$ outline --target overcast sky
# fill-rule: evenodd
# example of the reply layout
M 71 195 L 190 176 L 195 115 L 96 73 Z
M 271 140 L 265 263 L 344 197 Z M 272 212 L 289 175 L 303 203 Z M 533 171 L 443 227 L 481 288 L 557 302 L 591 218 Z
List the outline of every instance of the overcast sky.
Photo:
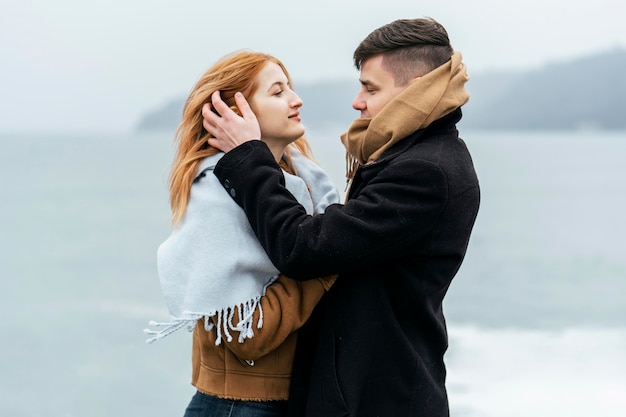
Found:
M 289 1 L 283 0 L 27 0 L 0 0 L 0 132 L 41 131 L 102 131 L 121 132 L 131 130 L 146 111 L 159 107 L 172 98 L 184 97 L 200 75 L 217 59 L 234 50 L 245 48 L 271 53 L 285 63 L 297 85 L 319 79 L 344 78 L 357 80 L 358 74 L 350 61 L 354 48 L 370 31 L 395 19 L 430 16 L 440 21 L 448 30 L 454 48 L 462 52 L 470 74 L 492 69 L 526 69 L 561 60 L 619 47 L 626 48 L 625 6 L 622 0 L 567 1 L 563 0 L 528 0 L 521 2 L 494 0 L 382 0 L 378 1 L 330 0 Z

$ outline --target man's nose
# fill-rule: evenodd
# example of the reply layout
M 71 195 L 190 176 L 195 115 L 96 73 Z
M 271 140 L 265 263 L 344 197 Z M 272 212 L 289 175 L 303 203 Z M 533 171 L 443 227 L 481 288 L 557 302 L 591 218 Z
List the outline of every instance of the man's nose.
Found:
M 361 97 L 361 94 L 357 94 L 357 95 L 353 101 L 352 104 L 353 109 L 360 111 L 364 110 L 366 108 L 365 99 L 364 101 Z

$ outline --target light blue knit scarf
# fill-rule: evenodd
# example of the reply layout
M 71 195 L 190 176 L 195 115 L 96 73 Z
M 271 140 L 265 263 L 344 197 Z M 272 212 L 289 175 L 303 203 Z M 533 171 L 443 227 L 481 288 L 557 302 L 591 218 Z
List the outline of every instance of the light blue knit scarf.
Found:
M 170 322 L 150 322 L 150 326 L 163 327 L 159 330 L 144 329 L 151 336 L 146 342 L 151 343 L 185 327 L 191 332 L 197 321 L 203 317 L 207 331 L 217 328 L 217 346 L 221 343 L 223 336 L 232 341 L 231 331 L 239 332 L 239 343 L 254 336 L 253 323 L 253 314 L 258 308 L 261 316 L 256 327 L 261 328 L 263 324 L 263 315 L 260 300 L 268 286 L 277 279 L 279 272 L 274 266 L 255 236 L 243 211 L 232 199 L 212 171 L 223 153 L 203 159 L 190 192 L 190 198 L 184 217 L 157 250 L 157 267 L 163 295 L 170 314 Z M 295 149 L 291 149 L 292 161 L 299 176 L 292 175 L 283 171 L 286 187 L 296 198 L 309 214 L 322 213 L 328 205 L 339 202 L 339 195 L 329 176 L 318 166 Z M 237 313 L 237 324 L 232 323 Z

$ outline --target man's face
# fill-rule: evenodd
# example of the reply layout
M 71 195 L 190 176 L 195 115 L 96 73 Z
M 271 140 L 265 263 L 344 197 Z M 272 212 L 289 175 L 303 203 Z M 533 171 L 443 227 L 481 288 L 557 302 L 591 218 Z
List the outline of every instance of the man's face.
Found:
M 368 118 L 375 117 L 387 103 L 408 86 L 396 87 L 393 75 L 383 67 L 383 55 L 379 54 L 368 59 L 362 63 L 359 80 L 361 84 L 361 88 L 354 100 L 351 107 L 361 112 L 360 118 Z

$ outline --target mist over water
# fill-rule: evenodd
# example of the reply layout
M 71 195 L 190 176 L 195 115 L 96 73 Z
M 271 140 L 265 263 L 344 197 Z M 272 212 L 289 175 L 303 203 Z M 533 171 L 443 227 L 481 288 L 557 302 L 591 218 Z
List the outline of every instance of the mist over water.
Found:
M 149 346 L 142 331 L 149 320 L 167 318 L 156 276 L 156 248 L 169 234 L 166 177 L 172 154 L 171 134 L 130 134 L 126 135 L 0 136 L 0 183 L 4 196 L 0 211 L 0 268 L 4 280 L 0 299 L 2 346 L 0 350 L 0 415 L 23 416 L 180 416 L 193 392 L 190 381 L 190 335 L 181 332 Z M 626 416 L 626 303 L 626 253 L 624 212 L 626 204 L 626 133 L 464 132 L 464 138 L 473 155 L 482 188 L 482 205 L 465 262 L 451 287 L 444 306 L 449 327 L 450 347 L 447 355 L 449 396 L 453 415 L 473 417 L 510 416 Z M 316 157 L 344 191 L 344 153 L 336 131 L 308 133 Z

